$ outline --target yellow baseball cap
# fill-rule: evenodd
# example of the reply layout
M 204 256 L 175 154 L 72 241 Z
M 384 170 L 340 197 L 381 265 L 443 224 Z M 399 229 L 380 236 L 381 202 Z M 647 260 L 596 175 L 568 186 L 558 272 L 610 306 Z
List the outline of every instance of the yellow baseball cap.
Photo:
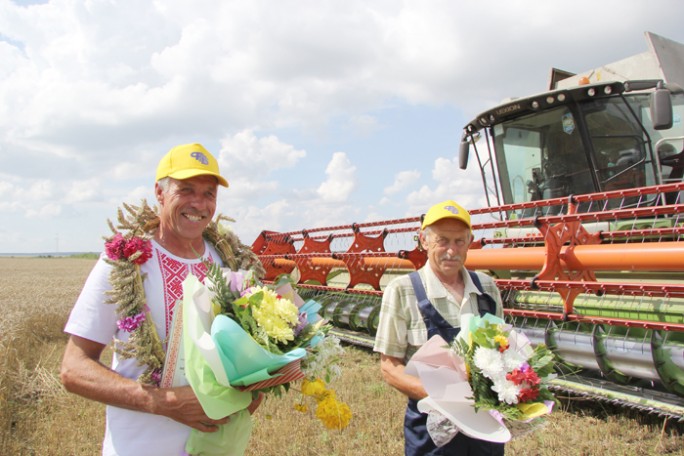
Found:
M 428 210 L 423 219 L 421 227 L 423 230 L 428 226 L 433 224 L 438 221 L 446 218 L 450 218 L 459 220 L 467 225 L 469 229 L 472 229 L 470 215 L 467 210 L 454 201 L 452 200 L 447 200 L 434 205 Z
M 156 181 L 166 177 L 182 180 L 201 175 L 212 175 L 216 177 L 220 185 L 228 187 L 228 183 L 226 179 L 220 175 L 217 161 L 212 154 L 205 149 L 202 145 L 195 143 L 180 145 L 173 148 L 160 160 L 157 170 L 156 177 Z

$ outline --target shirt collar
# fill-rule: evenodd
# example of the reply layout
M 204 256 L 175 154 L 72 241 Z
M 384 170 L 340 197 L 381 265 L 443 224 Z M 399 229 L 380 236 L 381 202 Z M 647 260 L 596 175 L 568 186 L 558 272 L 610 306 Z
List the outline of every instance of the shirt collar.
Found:
M 446 298 L 448 294 L 447 290 L 431 268 L 429 259 L 424 266 L 424 277 L 427 295 L 432 298 Z M 468 296 L 473 293 L 480 295 L 481 293 L 473 282 L 466 268 L 462 266 L 462 274 L 464 281 L 464 296 Z

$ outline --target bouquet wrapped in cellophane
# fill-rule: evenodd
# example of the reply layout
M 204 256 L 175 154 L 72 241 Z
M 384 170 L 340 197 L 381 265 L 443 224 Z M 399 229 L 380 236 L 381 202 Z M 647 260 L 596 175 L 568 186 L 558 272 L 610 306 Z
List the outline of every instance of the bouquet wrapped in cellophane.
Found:
M 429 396 L 418 403 L 419 411 L 428 414 L 428 431 L 437 446 L 443 446 L 459 432 L 478 439 L 502 443 L 514 437 L 535 430 L 552 410 L 556 400 L 548 387 L 549 381 L 554 378 L 555 355 L 542 344 L 533 346 L 524 334 L 515 330 L 498 317 L 488 314 L 484 317 L 467 315 L 462 318 L 461 331 L 454 341 L 448 343 L 438 336 L 434 336 L 412 357 L 407 366 L 407 373 L 420 377 Z
M 299 380 L 314 382 L 319 374 L 329 378 L 331 372 L 340 372 L 334 363 L 321 367 L 321 359 L 331 360 L 330 353 L 340 354 L 341 348 L 337 339 L 326 334 L 330 327 L 318 314 L 321 305 L 313 300 L 304 302 L 294 290 L 290 281 L 283 279 L 271 287 L 256 282 L 250 271 L 233 271 L 210 265 L 204 284 L 190 274 L 183 283 L 182 325 L 174 323 L 175 329 L 182 326 L 182 362 L 175 369 L 192 387 L 207 415 L 213 419 L 219 419 L 242 410 L 260 393 L 278 396 L 289 389 L 291 383 Z M 210 449 L 215 447 L 218 455 L 224 445 L 232 446 L 237 436 L 225 424 L 226 432 L 204 433 L 193 430 L 185 450 L 190 454 L 213 454 Z M 348 424 L 351 414 L 347 405 L 337 400 L 333 392 L 332 397 L 316 414 L 326 426 L 342 429 Z M 173 377 L 171 363 L 167 363 L 168 375 Z M 169 381 L 163 377 L 162 384 Z

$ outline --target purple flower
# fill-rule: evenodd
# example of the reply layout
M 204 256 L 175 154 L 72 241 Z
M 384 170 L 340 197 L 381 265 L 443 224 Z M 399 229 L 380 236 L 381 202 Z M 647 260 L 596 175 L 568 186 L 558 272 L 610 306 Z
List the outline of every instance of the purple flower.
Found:
M 117 325 L 119 329 L 130 333 L 139 327 L 145 319 L 145 314 L 142 312 L 132 317 L 129 316 L 124 318 L 117 321 Z
M 239 293 L 242 291 L 244 280 L 243 274 L 239 272 L 230 271 L 229 283 L 230 285 L 230 290 L 235 293 Z
M 256 287 L 252 286 L 245 289 L 240 292 L 240 297 L 242 297 L 246 295 L 255 293 Z
M 294 335 L 297 336 L 308 324 L 308 319 L 307 314 L 306 312 L 302 312 L 301 314 L 300 312 L 298 319 L 299 321 L 297 325 L 293 330 Z
M 152 373 L 151 374 L 151 379 L 154 384 L 158 386 L 160 385 L 162 377 L 162 370 L 160 369 L 154 369 Z

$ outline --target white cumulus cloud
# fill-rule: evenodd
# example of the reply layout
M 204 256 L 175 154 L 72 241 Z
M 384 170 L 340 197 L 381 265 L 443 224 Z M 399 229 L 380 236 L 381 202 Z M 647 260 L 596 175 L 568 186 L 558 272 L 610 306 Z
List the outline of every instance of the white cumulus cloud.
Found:
M 306 151 L 298 149 L 291 145 L 282 142 L 274 135 L 259 137 L 251 130 L 247 129 L 221 141 L 220 165 L 232 168 L 231 175 L 235 172 L 246 174 L 255 171 L 268 173 L 273 170 L 283 168 L 290 168 L 296 165 L 298 161 L 306 157 Z
M 420 172 L 416 170 L 411 170 L 407 171 L 402 171 L 396 174 L 395 178 L 392 184 L 383 190 L 384 195 L 392 195 L 397 193 L 403 190 L 415 182 L 420 178 Z
M 317 192 L 323 203 L 338 203 L 346 201 L 351 193 L 355 189 L 356 183 L 355 174 L 357 169 L 351 162 L 348 157 L 344 152 L 335 152 L 325 171 L 327 178 L 318 188 Z

